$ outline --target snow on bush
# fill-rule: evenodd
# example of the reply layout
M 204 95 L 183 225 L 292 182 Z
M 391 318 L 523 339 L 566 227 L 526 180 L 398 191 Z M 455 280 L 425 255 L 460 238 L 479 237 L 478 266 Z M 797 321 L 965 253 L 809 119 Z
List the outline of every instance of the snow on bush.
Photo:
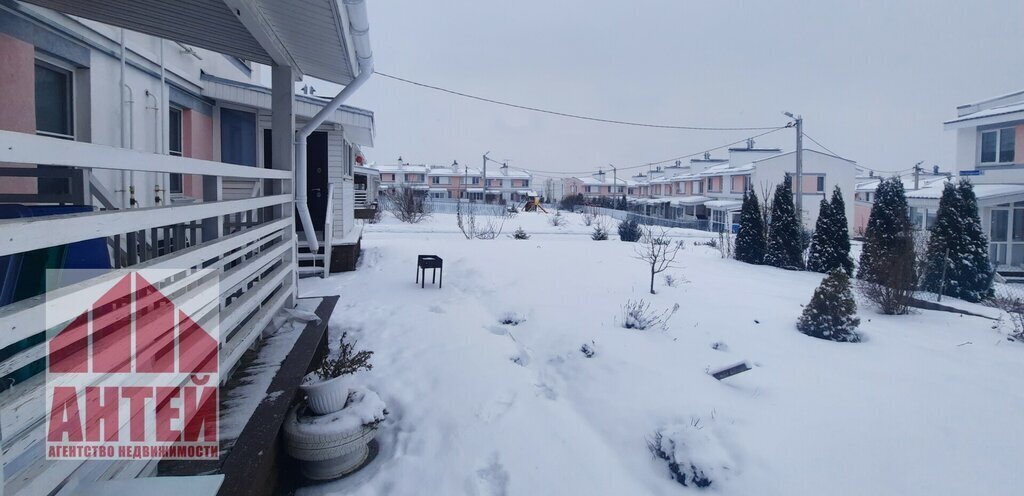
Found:
M 650 304 L 642 299 L 638 300 L 628 300 L 626 304 L 622 306 L 622 318 L 621 327 L 628 329 L 646 330 L 659 327 L 664 331 L 667 327 L 667 322 L 678 310 L 680 306 L 677 302 L 671 310 L 666 310 L 660 313 L 650 308 Z
M 989 301 L 988 304 L 1005 312 L 1006 314 L 1006 320 L 1001 315 L 998 325 L 1003 325 L 1003 323 L 1008 321 L 1011 327 L 1009 333 L 1011 339 L 1024 341 L 1024 295 L 1017 291 L 1010 289 L 1008 284 L 1000 293 Z
M 507 325 L 516 326 L 525 321 L 525 318 L 514 312 L 504 312 L 499 318 L 499 323 L 503 325 Z
M 513 239 L 522 240 L 526 240 L 530 239 L 530 235 L 526 233 L 526 232 L 520 225 L 514 232 L 512 236 Z
M 591 343 L 584 343 L 580 348 L 580 352 L 587 358 L 592 358 L 596 353 L 595 344 L 592 340 Z
M 727 480 L 733 470 L 734 464 L 730 455 L 716 433 L 717 425 L 713 419 L 709 425 L 704 425 L 702 419 L 696 418 L 687 423 L 670 425 L 656 431 L 648 441 L 648 448 L 655 458 L 666 462 L 670 477 L 681 485 L 702 488 L 711 486 L 714 482 Z
M 596 225 L 591 235 L 591 239 L 596 241 L 607 240 L 608 238 L 608 232 L 606 228 L 602 225 Z
M 856 304 L 850 286 L 849 278 L 843 267 L 839 266 L 832 271 L 815 291 L 810 302 L 805 308 L 797 323 L 798 330 L 807 335 L 827 340 L 845 342 L 857 342 L 861 340 L 855 331 L 861 321 L 856 316 Z

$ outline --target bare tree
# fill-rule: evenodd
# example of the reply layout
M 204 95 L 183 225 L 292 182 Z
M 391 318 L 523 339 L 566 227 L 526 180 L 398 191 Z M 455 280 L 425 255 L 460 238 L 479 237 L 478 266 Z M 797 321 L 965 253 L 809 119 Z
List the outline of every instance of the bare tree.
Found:
M 483 216 L 486 218 L 479 221 L 473 205 L 468 205 L 464 207 L 462 202 L 458 202 L 456 212 L 457 224 L 461 231 L 467 239 L 495 239 L 501 234 L 506 219 L 513 217 L 505 213 L 498 216 Z
M 394 215 L 399 221 L 410 223 L 418 223 L 430 215 L 430 205 L 427 200 L 425 192 L 416 190 L 403 184 L 401 184 L 384 194 L 384 204 L 388 211 Z
M 656 275 L 674 266 L 675 259 L 681 249 L 680 244 L 671 242 L 668 238 L 663 228 L 657 235 L 652 227 L 646 227 L 642 236 L 635 249 L 635 258 L 642 260 L 650 265 L 650 293 L 655 295 L 654 283 Z

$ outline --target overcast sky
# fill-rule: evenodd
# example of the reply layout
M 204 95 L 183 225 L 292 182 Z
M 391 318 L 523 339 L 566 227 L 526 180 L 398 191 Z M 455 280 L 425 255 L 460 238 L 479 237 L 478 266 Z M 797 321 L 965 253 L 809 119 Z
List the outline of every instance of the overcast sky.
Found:
M 942 122 L 955 116 L 955 106 L 1024 88 L 1024 0 L 925 1 L 808 1 L 530 0 L 504 1 L 462 0 L 414 1 L 385 0 L 368 2 L 376 70 L 425 83 L 515 103 L 615 119 L 694 126 L 768 126 L 785 124 L 784 109 L 804 115 L 806 132 L 832 150 L 867 167 L 883 170 L 903 169 L 920 160 L 946 168 L 953 166 L 954 134 L 942 129 Z M 515 166 L 541 171 L 592 171 L 610 163 L 627 166 L 686 154 L 745 138 L 753 132 L 705 132 L 635 128 L 572 120 L 471 101 L 375 76 L 348 103 L 376 112 L 376 146 L 364 152 L 370 161 L 393 164 L 399 155 L 411 163 L 480 165 L 482 152 Z M 758 140 L 758 145 L 793 148 L 794 132 L 787 129 Z

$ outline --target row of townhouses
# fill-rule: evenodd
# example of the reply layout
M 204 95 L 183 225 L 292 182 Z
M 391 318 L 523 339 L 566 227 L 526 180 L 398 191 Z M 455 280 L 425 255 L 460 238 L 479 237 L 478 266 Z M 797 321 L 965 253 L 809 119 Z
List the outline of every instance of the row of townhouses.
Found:
M 155 459 L 53 459 L 46 453 L 47 339 L 77 317 L 78 301 L 126 277 L 132 269 L 148 270 L 149 283 L 200 324 L 219 321 L 219 373 L 222 384 L 260 342 L 265 330 L 299 304 L 298 277 L 354 268 L 362 232 L 358 211 L 374 207 L 379 172 L 365 167 L 362 148 L 374 145 L 374 112 L 341 104 L 374 73 L 365 0 L 140 1 L 134 0 L 0 0 L 0 227 L 0 439 L 3 455 L 0 494 L 70 494 L 94 482 L 165 474 Z M 234 445 L 247 460 L 231 465 L 227 450 L 215 464 L 175 474 L 227 474 L 212 487 L 237 493 L 274 491 L 272 464 L 255 461 L 264 451 L 241 453 L 248 442 L 240 438 Z M 307 75 L 345 87 L 334 99 L 319 98 L 295 91 Z M 296 397 L 297 379 L 279 381 L 281 398 L 251 408 L 274 408 L 278 419 Z M 307 360 L 325 351 L 325 340 L 292 349 L 289 360 Z M 214 293 L 193 289 L 213 277 Z M 157 346 L 139 336 L 133 342 L 136 347 Z M 114 375 L 130 385 L 138 378 L 130 374 Z M 245 426 L 252 409 L 235 420 Z M 276 428 L 267 423 L 262 429 L 276 436 Z M 88 353 L 99 353 L 95 336 Z M 196 303 L 212 296 L 214 304 Z M 266 461 L 282 456 L 267 452 Z
M 852 160 L 810 149 L 804 150 L 803 205 L 803 224 L 812 229 L 817 217 L 819 201 L 838 186 L 842 189 L 852 234 L 862 236 L 875 198 L 874 192 L 882 177 L 899 175 L 906 188 L 912 223 L 923 231 L 934 225 L 944 182 L 965 176 L 973 183 L 983 224 L 989 237 L 991 259 L 1002 272 L 1019 271 L 1024 265 L 1024 94 L 1024 90 L 957 107 L 957 117 L 943 123 L 946 130 L 955 132 L 956 158 L 950 170 L 942 170 L 937 166 L 894 174 L 861 168 Z M 621 179 L 600 170 L 591 176 L 571 177 L 563 180 L 559 196 L 581 194 L 587 197 L 626 197 L 630 208 L 646 215 L 683 220 L 707 220 L 713 231 L 736 226 L 743 191 L 753 189 L 763 197 L 763 192 L 771 191 L 782 177 L 791 178 L 795 173 L 795 152 L 777 149 L 756 148 L 751 141 L 746 147 L 728 149 L 728 158 L 713 158 L 709 155 Z
M 375 170 L 380 174 L 380 190 L 385 191 L 398 187 L 405 187 L 420 191 L 434 199 L 463 199 L 496 203 L 519 202 L 538 195 L 533 188 L 533 178 L 529 172 L 504 165 L 490 168 L 485 172 L 478 168 L 461 166 L 456 162 L 448 166 L 406 164 L 401 158 L 396 165 L 374 165 Z
M 646 215 L 679 220 L 707 220 L 713 230 L 729 229 L 737 224 L 743 192 L 751 188 L 763 198 L 765 192 L 771 192 L 782 179 L 790 180 L 795 174 L 795 153 L 773 148 L 757 148 L 751 140 L 746 147 L 729 148 L 727 158 L 714 158 L 709 154 L 686 163 L 678 162 L 672 166 L 658 168 L 626 178 L 617 178 L 601 170 L 589 177 L 572 177 L 564 180 L 562 195 L 582 194 L 586 197 L 626 197 L 631 209 Z M 830 195 L 835 185 L 840 187 L 847 202 L 848 218 L 853 219 L 854 180 L 857 174 L 857 166 L 852 160 L 813 150 L 805 150 L 803 154 L 803 223 L 812 229 L 817 218 L 820 199 Z

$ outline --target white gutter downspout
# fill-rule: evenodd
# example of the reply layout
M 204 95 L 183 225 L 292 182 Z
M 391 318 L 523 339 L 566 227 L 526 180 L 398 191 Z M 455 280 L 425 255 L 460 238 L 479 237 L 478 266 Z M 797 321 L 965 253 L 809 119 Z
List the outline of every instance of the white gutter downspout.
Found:
M 329 116 L 333 114 L 348 97 L 362 86 L 373 75 L 373 57 L 369 42 L 369 25 L 366 13 L 365 0 L 342 0 L 348 16 L 359 72 L 358 76 L 346 86 L 307 123 L 300 129 L 296 131 L 295 142 L 295 170 L 294 201 L 310 251 L 317 254 L 320 246 L 316 236 L 307 201 L 307 139 Z M 332 240 L 325 240 L 328 244 Z

